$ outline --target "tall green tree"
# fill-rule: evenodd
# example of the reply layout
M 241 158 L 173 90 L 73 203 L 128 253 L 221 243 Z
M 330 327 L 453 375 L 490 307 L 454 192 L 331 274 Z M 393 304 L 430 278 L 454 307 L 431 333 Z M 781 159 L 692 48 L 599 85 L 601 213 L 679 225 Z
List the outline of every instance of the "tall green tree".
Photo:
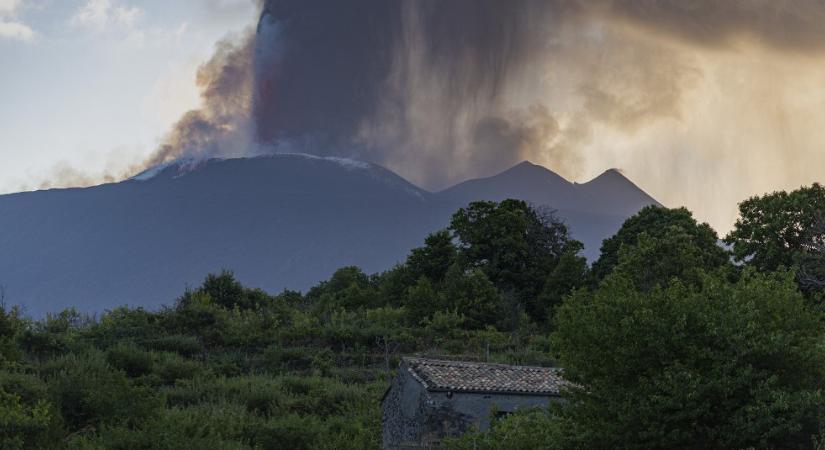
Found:
M 419 248 L 413 249 L 407 259 L 406 264 L 409 271 L 409 275 L 416 280 L 422 277 L 426 277 L 431 281 L 435 283 L 440 283 L 444 278 L 451 265 L 455 262 L 456 252 L 456 248 L 453 243 L 451 233 L 447 230 L 442 230 L 431 234 L 425 240 L 425 245 Z
M 490 201 L 474 202 L 454 214 L 449 227 L 458 242 L 458 260 L 464 267 L 480 269 L 500 291 L 512 295 L 523 304 L 530 316 L 536 320 L 544 320 L 545 308 L 537 302 L 548 276 L 552 271 L 563 253 L 571 248 L 580 248 L 578 243 L 570 239 L 566 225 L 551 214 L 531 207 L 525 201 L 508 199 L 499 203 Z
M 645 233 L 650 238 L 666 240 L 660 242 L 666 244 L 668 236 L 679 235 L 679 245 L 689 245 L 693 247 L 692 258 L 699 262 L 708 270 L 721 266 L 727 263 L 729 259 L 727 253 L 718 244 L 719 239 L 717 233 L 706 223 L 698 223 L 693 217 L 691 212 L 685 208 L 672 209 L 656 206 L 647 206 L 626 221 L 615 235 L 603 241 L 600 257 L 592 266 L 592 274 L 597 281 L 603 279 L 612 272 L 619 261 L 620 252 L 623 246 L 636 246 L 640 236 Z M 667 252 L 667 248 L 661 247 L 660 250 Z
M 763 271 L 771 271 L 783 266 L 789 268 L 800 262 L 800 258 L 812 242 L 811 230 L 825 218 L 825 187 L 815 184 L 795 190 L 791 192 L 780 191 L 747 199 L 739 204 L 739 216 L 732 231 L 725 238 L 725 242 L 732 246 L 734 257 L 739 261 Z
M 629 278 L 638 290 L 648 291 L 656 287 L 663 287 L 675 279 L 692 286 L 701 284 L 703 276 L 708 272 L 716 272 L 722 268 L 732 269 L 733 267 L 722 250 L 705 248 L 697 244 L 695 237 L 679 226 L 674 225 L 667 229 L 665 236 L 651 236 L 646 232 L 639 233 L 635 245 L 622 245 L 619 251 L 619 261 L 612 273 L 620 273 Z
M 444 296 L 446 300 L 446 307 L 441 309 L 442 311 L 451 310 L 456 310 L 465 316 L 464 325 L 468 328 L 481 329 L 488 325 L 494 325 L 501 322 L 505 311 L 504 301 L 500 293 L 482 270 L 478 269 L 465 270 L 454 264 L 448 272 L 445 281 Z
M 578 250 L 574 248 L 563 253 L 558 262 L 545 281 L 543 289 L 537 301 L 536 309 L 541 309 L 543 317 L 550 319 L 553 314 L 555 308 L 562 303 L 564 297 L 576 289 L 581 288 L 587 285 L 589 270 L 586 259 L 578 254 Z

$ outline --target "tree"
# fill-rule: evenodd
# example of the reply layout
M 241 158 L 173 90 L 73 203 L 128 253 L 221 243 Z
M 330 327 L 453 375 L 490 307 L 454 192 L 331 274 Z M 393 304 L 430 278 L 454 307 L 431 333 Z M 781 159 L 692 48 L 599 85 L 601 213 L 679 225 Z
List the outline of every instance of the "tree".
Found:
M 698 245 L 694 237 L 679 226 L 672 225 L 662 237 L 650 236 L 646 231 L 638 235 L 636 245 L 622 245 L 619 251 L 619 261 L 613 270 L 614 273 L 621 273 L 629 278 L 638 290 L 648 291 L 656 287 L 664 287 L 675 278 L 686 284 L 695 286 L 700 284 L 705 273 L 715 271 L 723 267 L 732 268 L 731 264 L 723 258 L 723 252 L 707 251 Z
M 543 291 L 537 299 L 537 304 L 533 307 L 541 312 L 542 316 L 549 319 L 555 308 L 562 303 L 563 298 L 575 289 L 583 287 L 587 284 L 588 276 L 588 271 L 587 260 L 583 257 L 578 255 L 575 249 L 563 254 L 554 268 L 545 281 Z
M 761 274 L 749 270 L 734 284 L 721 277 L 704 276 L 699 287 L 690 287 L 678 281 L 646 291 L 639 290 L 626 274 L 613 273 L 594 291 L 576 291 L 558 311 L 553 341 L 566 378 L 573 383 L 563 412 L 568 438 L 580 448 L 807 448 L 825 418 L 825 351 L 820 317 L 807 308 L 789 273 Z
M 449 271 L 445 280 L 445 289 L 444 294 L 446 301 L 441 311 L 454 309 L 465 316 L 464 324 L 467 328 L 476 329 L 481 329 L 488 325 L 493 325 L 502 321 L 504 313 L 504 302 L 501 295 L 483 271 L 479 269 L 472 269 L 465 271 L 458 265 L 453 265 Z
M 0 449 L 18 450 L 41 448 L 48 439 L 49 429 L 52 420 L 48 403 L 42 400 L 31 406 L 26 405 L 21 402 L 20 396 L 7 392 L 0 386 Z
M 600 257 L 592 266 L 592 274 L 597 281 L 602 280 L 613 271 L 614 267 L 618 264 L 620 251 L 623 246 L 636 246 L 640 235 L 644 233 L 653 238 L 666 238 L 675 233 L 681 234 L 684 242 L 691 242 L 696 250 L 695 258 L 703 264 L 706 269 L 711 269 L 727 263 L 729 259 L 726 252 L 718 245 L 719 238 L 715 231 L 706 223 L 697 223 L 691 212 L 684 208 L 671 209 L 652 205 L 644 208 L 635 215 L 627 219 L 615 235 L 603 241 Z
M 732 246 L 734 256 L 737 260 L 745 263 L 761 271 L 772 271 L 782 266 L 789 268 L 798 263 L 801 255 L 812 242 L 810 230 L 825 216 L 825 187 L 815 183 L 809 187 L 803 187 L 791 192 L 780 191 L 765 195 L 752 197 L 739 204 L 740 215 L 735 224 L 734 228 L 725 238 L 725 242 Z
M 802 290 L 807 293 L 822 293 L 825 288 L 825 217 L 822 217 L 809 229 L 806 238 L 807 242 L 804 247 L 803 252 L 799 260 L 799 267 L 797 275 L 797 280 Z
M 337 270 L 328 281 L 324 281 L 309 290 L 306 297 L 310 302 L 314 302 L 319 307 L 326 310 L 332 310 L 342 307 L 349 309 L 353 309 L 378 306 L 380 300 L 371 280 L 359 267 L 349 266 Z
M 0 368 L 5 361 L 15 361 L 19 358 L 18 339 L 23 333 L 25 325 L 18 307 L 14 307 L 7 311 L 5 304 L 2 301 L 2 286 L 0 286 Z
M 421 277 L 416 284 L 408 289 L 405 305 L 415 323 L 422 323 L 431 317 L 435 312 L 445 310 L 448 306 L 442 295 L 437 292 L 428 277 Z
M 458 259 L 463 267 L 480 269 L 500 291 L 514 294 L 517 300 L 527 307 L 528 314 L 535 320 L 544 320 L 542 308 L 537 307 L 536 299 L 541 292 L 548 275 L 553 269 L 564 252 L 579 245 L 569 238 L 567 227 L 550 213 L 532 208 L 525 201 L 508 199 L 499 203 L 487 201 L 475 202 L 453 214 L 450 227 L 458 243 Z
M 434 283 L 440 283 L 444 278 L 448 270 L 455 260 L 456 252 L 456 248 L 452 241 L 452 238 L 448 230 L 442 230 L 431 234 L 426 238 L 424 247 L 413 249 L 407 259 L 406 264 L 413 279 L 417 280 L 422 277 L 426 277 Z

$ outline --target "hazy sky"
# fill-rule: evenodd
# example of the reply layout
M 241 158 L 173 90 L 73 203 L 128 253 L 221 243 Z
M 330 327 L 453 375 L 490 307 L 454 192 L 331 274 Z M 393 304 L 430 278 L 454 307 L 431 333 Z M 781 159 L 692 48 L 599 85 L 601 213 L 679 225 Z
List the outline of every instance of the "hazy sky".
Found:
M 0 193 L 36 188 L 55 177 L 64 177 L 68 183 L 78 176 L 86 176 L 93 180 L 103 173 L 117 173 L 143 159 L 157 147 L 162 136 L 185 111 L 198 105 L 199 97 L 194 81 L 197 67 L 209 58 L 218 39 L 256 23 L 257 8 L 252 0 L 0 0 Z
M 327 26 L 348 39 L 357 56 L 386 55 L 390 76 L 369 84 L 379 90 L 372 101 L 392 100 L 350 120 L 358 138 L 381 151 L 365 155 L 431 190 L 473 176 L 488 175 L 524 158 L 546 166 L 573 181 L 586 181 L 609 168 L 617 168 L 667 206 L 686 206 L 724 234 L 736 218 L 736 203 L 751 195 L 825 180 L 825 4 L 820 0 L 556 0 L 489 3 L 487 11 L 460 11 L 461 2 L 400 2 L 399 40 L 372 54 L 372 32 L 358 34 L 364 13 L 346 14 L 346 3 L 332 3 L 335 14 L 317 15 L 308 5 L 309 33 L 323 33 Z M 55 185 L 99 183 L 103 174 L 122 176 L 139 165 L 162 144 L 191 137 L 188 127 L 217 119 L 216 125 L 242 131 L 250 113 L 246 100 L 230 107 L 219 97 L 227 86 L 235 97 L 248 94 L 253 41 L 241 39 L 241 31 L 257 22 L 254 0 L 0 0 L 0 193 L 36 188 L 46 183 Z M 358 67 L 334 74 L 346 61 L 336 47 L 320 45 L 318 51 L 329 51 L 325 62 L 319 54 L 296 51 L 280 63 L 294 62 L 296 69 L 278 67 L 299 90 L 287 90 L 288 106 L 321 105 L 333 95 L 349 101 L 335 86 L 360 86 Z M 215 43 L 234 31 L 239 35 L 237 48 L 224 47 L 208 66 L 207 91 L 215 89 L 201 115 L 191 115 L 164 141 L 184 112 L 200 105 L 195 80 L 198 67 L 213 55 Z M 325 121 L 306 108 L 303 114 L 272 102 L 273 123 Z M 274 27 L 273 42 L 291 36 L 312 46 L 301 30 Z M 207 155 L 253 151 L 217 145 Z M 192 140 L 169 155 L 187 154 L 186 145 L 225 142 Z M 386 3 L 363 1 L 358 3 L 382 10 Z M 242 82 L 226 83 L 225 75 L 239 75 Z M 224 62 L 234 70 L 221 75 Z M 304 3 L 289 1 L 297 11 Z

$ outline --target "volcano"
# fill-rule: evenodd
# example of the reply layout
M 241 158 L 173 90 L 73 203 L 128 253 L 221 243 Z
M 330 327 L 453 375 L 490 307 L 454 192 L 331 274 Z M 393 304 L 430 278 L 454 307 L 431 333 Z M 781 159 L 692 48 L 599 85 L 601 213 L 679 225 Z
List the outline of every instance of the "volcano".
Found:
M 588 258 L 596 257 L 601 240 L 615 232 L 628 216 L 656 201 L 616 171 L 609 171 L 586 184 L 572 184 L 548 169 L 525 162 L 493 177 L 467 181 L 435 194 L 421 189 L 382 166 L 349 159 L 292 154 L 182 162 L 155 167 L 125 181 L 86 188 L 45 190 L 0 196 L 0 286 L 4 286 L 8 303 L 22 305 L 26 312 L 36 317 L 71 306 L 92 314 L 124 304 L 153 308 L 170 303 L 189 286 L 197 285 L 207 273 L 230 269 L 244 284 L 275 292 L 285 289 L 305 290 L 343 266 L 356 265 L 370 273 L 388 269 L 404 259 L 411 248 L 421 245 L 426 234 L 446 226 L 452 213 L 471 201 L 516 198 L 552 208 L 567 222 L 574 237 L 584 242 Z

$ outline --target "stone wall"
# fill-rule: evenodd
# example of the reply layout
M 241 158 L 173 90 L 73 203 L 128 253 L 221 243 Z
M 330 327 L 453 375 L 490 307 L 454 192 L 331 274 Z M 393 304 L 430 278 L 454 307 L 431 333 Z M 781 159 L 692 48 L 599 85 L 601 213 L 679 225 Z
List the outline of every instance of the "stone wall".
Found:
M 512 412 L 520 408 L 538 407 L 545 408 L 559 397 L 512 394 L 497 394 L 454 392 L 428 392 L 408 371 L 403 363 L 392 382 L 391 386 L 382 402 L 382 448 L 388 450 L 413 449 L 438 449 L 442 438 L 450 436 L 459 436 L 475 428 L 483 430 L 489 428 L 491 412 L 496 411 L 504 414 Z

